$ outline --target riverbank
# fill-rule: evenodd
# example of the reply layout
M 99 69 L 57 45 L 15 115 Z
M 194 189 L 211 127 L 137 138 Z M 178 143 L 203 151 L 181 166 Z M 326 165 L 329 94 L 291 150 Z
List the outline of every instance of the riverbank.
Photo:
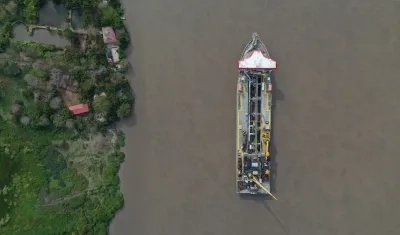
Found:
M 118 169 L 126 156 L 119 150 L 125 145 L 124 134 L 110 127 L 130 114 L 133 101 L 132 89 L 124 75 L 124 48 L 129 42 L 115 5 L 118 0 L 98 9 L 101 18 L 96 27 L 90 18 L 86 23 L 97 29 L 94 33 L 83 34 L 66 27 L 38 25 L 37 15 L 40 10 L 29 0 L 14 6 L 18 12 L 24 12 L 22 16 L 12 15 L 0 23 L 0 153 L 1 175 L 0 186 L 0 234 L 24 234 L 28 233 L 43 234 L 106 234 L 108 223 L 123 205 L 123 196 L 119 188 Z M 61 32 L 66 37 L 67 45 L 51 41 L 34 42 L 35 38 L 18 38 L 13 22 L 29 22 L 21 26 L 26 32 L 26 24 L 35 37 L 40 32 Z M 98 7 L 98 1 L 74 1 L 82 11 L 89 7 L 91 12 Z M 112 60 L 106 55 L 109 48 L 115 49 L 119 47 L 122 51 L 113 54 Z M 110 19 L 103 14 L 104 8 L 108 12 L 117 12 L 117 15 L 112 15 L 110 25 L 105 21 Z M 0 7 L 0 18 L 9 13 L 8 5 Z M 77 8 L 67 4 L 66 9 Z M 117 33 L 111 33 L 113 25 Z M 103 29 L 100 36 L 98 26 Z

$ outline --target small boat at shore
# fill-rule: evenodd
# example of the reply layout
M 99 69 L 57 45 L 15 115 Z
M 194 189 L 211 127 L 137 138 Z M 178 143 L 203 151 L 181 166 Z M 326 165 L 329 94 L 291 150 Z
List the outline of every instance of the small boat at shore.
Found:
M 237 193 L 242 194 L 268 194 L 276 199 L 270 192 L 270 170 L 271 165 L 270 152 L 271 130 L 272 92 L 271 71 L 277 69 L 277 62 L 270 58 L 267 48 L 259 38 L 258 33 L 252 33 L 252 39 L 246 46 L 238 63 L 239 76 L 237 86 L 237 148 L 236 167 Z

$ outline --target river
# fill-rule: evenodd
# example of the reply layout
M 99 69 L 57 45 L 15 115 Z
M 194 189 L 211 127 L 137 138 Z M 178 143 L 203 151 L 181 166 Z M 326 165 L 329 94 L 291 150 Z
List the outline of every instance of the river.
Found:
M 378 1 L 368 0 L 244 0 L 134 0 L 125 2 L 127 24 L 133 40 L 133 47 L 128 58 L 134 70 L 130 78 L 136 96 L 135 117 L 120 125 L 126 133 L 126 160 L 120 172 L 122 190 L 125 196 L 125 207 L 116 217 L 110 227 L 110 235 L 192 235 L 291 234 L 295 235 L 348 234 L 400 234 L 399 171 L 400 160 L 398 147 L 400 112 L 399 94 L 400 14 L 400 2 L 387 0 Z M 257 32 L 268 47 L 272 57 L 278 61 L 279 67 L 275 74 L 276 81 L 275 94 L 274 144 L 277 174 L 275 185 L 278 201 L 242 198 L 235 194 L 235 93 L 237 78 L 237 62 L 244 45 L 250 40 L 252 32 Z

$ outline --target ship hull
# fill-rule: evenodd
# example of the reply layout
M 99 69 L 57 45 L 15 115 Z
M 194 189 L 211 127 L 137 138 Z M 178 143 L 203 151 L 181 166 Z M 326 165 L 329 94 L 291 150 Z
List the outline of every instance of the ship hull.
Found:
M 237 86 L 237 101 L 236 156 L 236 192 L 240 194 L 270 194 L 271 183 L 270 170 L 271 172 L 270 159 L 271 126 L 272 104 L 272 91 L 271 74 L 272 70 L 276 69 L 276 62 L 270 58 L 269 54 L 265 45 L 259 40 L 258 36 L 255 32 L 252 39 L 246 46 L 238 63 L 239 74 Z

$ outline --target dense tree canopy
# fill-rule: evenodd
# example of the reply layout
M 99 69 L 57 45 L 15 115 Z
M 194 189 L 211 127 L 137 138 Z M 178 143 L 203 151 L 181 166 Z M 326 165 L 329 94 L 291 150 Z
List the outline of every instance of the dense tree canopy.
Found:
M 122 22 L 120 13 L 114 8 L 110 6 L 108 6 L 101 8 L 101 12 L 100 10 L 101 16 L 101 22 L 102 26 L 112 26 L 115 28 L 119 28 L 122 26 Z
M 38 18 L 38 10 L 37 8 L 39 3 L 38 0 L 24 0 L 23 3 L 24 7 L 23 8 L 23 12 L 24 18 L 26 23 L 30 24 L 34 24 L 37 22 Z
M 11 61 L 8 61 L 3 64 L 0 65 L 0 73 L 5 74 L 3 75 L 14 77 L 20 74 L 21 73 L 21 69 L 19 67 L 15 62 Z
M 118 34 L 117 37 L 119 44 L 121 50 L 123 51 L 127 49 L 130 41 L 129 36 L 126 32 L 122 32 Z
M 119 108 L 117 112 L 118 117 L 122 119 L 122 118 L 126 117 L 130 114 L 131 110 L 131 105 L 129 103 L 126 103 L 122 104 Z
M 0 27 L 0 53 L 3 52 L 8 45 L 10 41 L 10 37 L 12 36 L 12 29 L 11 24 L 6 22 L 1 26 Z
M 100 113 L 108 114 L 112 106 L 112 105 L 106 96 L 98 96 L 94 99 L 93 104 L 93 108 L 95 112 Z
M 63 4 L 69 9 L 75 9 L 83 13 L 84 22 L 93 26 L 93 35 L 89 34 L 85 48 L 80 48 L 82 35 L 78 36 L 70 29 L 63 28 L 55 31 L 74 41 L 72 45 L 64 48 L 30 41 L 20 41 L 13 38 L 11 23 L 18 20 L 28 24 L 38 24 L 39 10 L 49 0 L 0 0 L 0 168 L 0 234 L 14 234 L 18 235 L 31 234 L 106 234 L 108 223 L 123 204 L 123 196 L 119 190 L 118 170 L 125 156 L 119 149 L 124 145 L 123 135 L 108 128 L 109 124 L 129 115 L 131 111 L 133 98 L 128 81 L 122 73 L 115 72 L 115 64 L 108 64 L 104 57 L 105 47 L 101 36 L 97 32 L 102 24 L 124 29 L 121 18 L 123 12 L 119 0 L 111 0 L 105 8 L 99 7 L 99 0 L 50 0 L 57 4 Z M 79 103 L 88 103 L 91 110 L 83 115 L 73 115 L 68 106 Z M 129 41 L 129 35 L 122 32 L 118 37 L 122 49 L 127 48 Z M 97 25 L 93 25 L 93 18 L 98 19 Z M 16 163 L 12 171 L 7 168 Z M 96 119 L 98 113 L 104 120 Z

